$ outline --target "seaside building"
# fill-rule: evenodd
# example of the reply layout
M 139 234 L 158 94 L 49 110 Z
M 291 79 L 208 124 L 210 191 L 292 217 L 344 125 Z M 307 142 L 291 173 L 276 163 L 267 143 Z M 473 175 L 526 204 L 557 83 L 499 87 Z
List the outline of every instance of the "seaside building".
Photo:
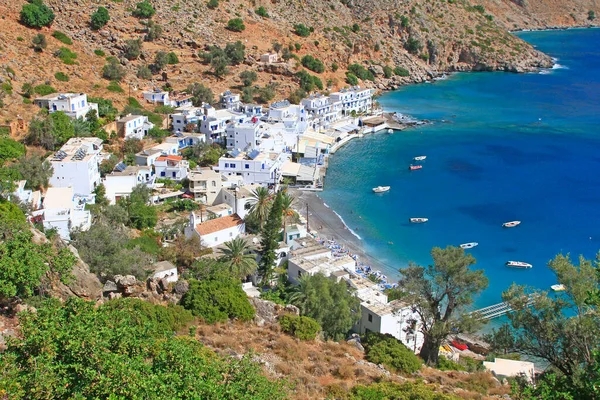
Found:
M 247 184 L 247 185 L 228 187 L 222 189 L 219 198 L 222 203 L 226 204 L 232 208 L 234 213 L 238 214 L 241 218 L 245 218 L 249 212 L 253 203 L 254 198 L 253 193 L 262 185 L 256 184 Z
M 203 104 L 203 114 L 200 118 L 198 123 L 200 132 L 207 135 L 207 140 L 211 142 L 224 142 L 225 133 L 228 125 L 235 122 L 242 123 L 248 118 L 245 114 L 225 109 L 217 110 L 209 104 Z
M 217 199 L 223 186 L 221 174 L 209 168 L 203 168 L 199 169 L 196 169 L 190 172 L 188 176 L 189 182 L 189 189 L 194 197 L 194 199 L 208 205 L 213 205 Z
M 190 213 L 189 224 L 185 230 L 186 237 L 190 238 L 194 236 L 199 237 L 201 244 L 207 247 L 214 247 L 236 238 L 245 233 L 245 224 L 242 218 L 235 214 L 200 222 L 200 217 L 195 212 Z
M 535 367 L 533 362 L 496 358 L 495 357 L 494 362 L 483 361 L 483 365 L 487 370 L 492 372 L 494 375 L 500 379 L 504 377 L 509 377 L 524 376 L 528 382 L 533 383 L 535 375 Z
M 155 173 L 158 178 L 167 178 L 177 182 L 188 177 L 189 165 L 188 160 L 184 160 L 182 156 L 174 155 L 168 155 L 166 156 L 161 156 L 156 159 L 154 163 Z
M 313 275 L 320 273 L 328 277 L 330 276 L 335 277 L 336 281 L 349 278 L 351 272 L 355 271 L 356 261 L 349 256 L 335 259 L 327 255 L 319 257 L 294 256 L 292 252 L 292 256 L 288 261 L 288 281 L 294 284 L 299 284 L 299 280 L 302 276 L 309 275 Z
M 366 113 L 372 111 L 374 90 L 370 89 L 361 89 L 358 85 L 349 89 L 343 89 L 339 92 L 331 93 L 329 97 L 333 103 L 341 102 L 342 106 L 341 112 L 343 116 L 350 116 L 353 112 L 357 114 Z
M 239 123 L 231 123 L 226 129 L 226 146 L 228 150 L 232 150 L 237 149 L 243 151 L 249 151 L 257 149 L 261 142 L 261 138 L 267 135 L 267 130 L 263 123 L 262 125 L 257 117 L 253 117 L 250 121 Z
M 279 102 L 272 103 L 269 108 L 267 117 L 263 120 L 270 123 L 276 123 L 278 122 L 282 124 L 281 128 L 290 133 L 301 134 L 307 129 L 309 116 L 302 104 L 298 105 L 291 104 L 287 99 Z
M 103 148 L 101 139 L 92 137 L 88 138 L 71 138 L 59 150 L 46 159 L 53 166 L 53 174 L 48 183 L 53 187 L 60 188 L 72 187 L 74 194 L 82 196 L 88 196 L 92 195 L 95 189 L 100 182 L 99 161 L 99 155 Z
M 303 99 L 301 103 L 312 118 L 310 122 L 311 129 L 317 130 L 321 127 L 327 128 L 332 123 L 338 121 L 342 115 L 342 102 L 338 100 L 334 100 L 329 96 L 325 96 L 321 94 L 312 94 L 307 98 Z
M 76 119 L 81 118 L 85 119 L 88 112 L 94 110 L 98 116 L 98 104 L 94 103 L 89 103 L 87 100 L 87 94 L 83 93 L 55 93 L 39 97 L 34 99 L 34 104 L 42 108 L 48 109 L 50 113 L 61 111 L 71 118 Z
M 228 151 L 227 155 L 220 158 L 218 165 L 215 170 L 226 176 L 239 176 L 243 178 L 244 184 L 257 184 L 265 186 L 276 185 L 279 183 L 281 176 L 280 171 L 283 164 L 286 160 L 290 158 L 290 154 L 280 153 L 262 153 L 256 150 L 249 153 L 242 152 L 238 150 Z

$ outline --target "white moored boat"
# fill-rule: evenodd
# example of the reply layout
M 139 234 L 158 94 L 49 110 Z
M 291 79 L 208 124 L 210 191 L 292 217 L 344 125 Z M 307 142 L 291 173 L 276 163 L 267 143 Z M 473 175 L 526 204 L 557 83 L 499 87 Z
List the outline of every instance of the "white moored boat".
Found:
M 418 157 L 414 157 L 413 160 L 418 161 L 422 161 L 426 159 L 426 156 L 416 156 Z
M 531 264 L 519 261 L 507 261 L 506 264 L 506 266 L 516 268 L 532 268 L 532 266 Z
M 428 218 L 411 218 L 408 220 L 412 223 L 424 223 L 428 221 Z
M 551 288 L 554 291 L 562 291 L 566 290 L 566 287 L 562 284 L 554 284 L 556 285 L 552 285 Z
M 506 228 L 510 228 L 515 227 L 521 223 L 521 221 L 510 221 L 512 222 L 507 222 L 502 224 L 502 226 Z
M 394 133 L 393 129 L 389 129 L 388 128 L 387 133 L 390 134 Z
M 379 186 L 372 189 L 374 193 L 381 193 L 386 192 L 390 190 L 390 186 Z
M 460 247 L 464 249 L 470 249 L 479 245 L 478 244 L 477 242 L 471 242 L 469 243 L 461 244 Z

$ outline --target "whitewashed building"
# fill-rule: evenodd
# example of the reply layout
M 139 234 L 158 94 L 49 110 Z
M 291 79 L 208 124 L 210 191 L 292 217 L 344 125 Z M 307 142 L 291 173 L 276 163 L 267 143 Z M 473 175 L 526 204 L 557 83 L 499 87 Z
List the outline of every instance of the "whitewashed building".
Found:
M 349 89 L 344 89 L 338 92 L 332 93 L 329 96 L 332 102 L 341 102 L 342 106 L 342 115 L 345 116 L 351 115 L 353 111 L 358 114 L 361 113 L 367 113 L 371 111 L 373 106 L 373 95 L 374 91 L 371 89 L 361 89 L 360 87 L 356 86 Z
M 142 140 L 155 125 L 148 121 L 148 116 L 138 115 L 132 115 L 130 114 L 124 117 L 123 117 L 116 121 L 118 135 L 126 140 L 131 139 L 137 139 Z
M 89 103 L 87 99 L 87 94 L 83 93 L 66 93 L 56 94 L 57 93 L 39 97 L 34 99 L 34 104 L 38 105 L 39 107 L 48 109 L 50 113 L 61 111 L 71 118 L 76 119 L 81 118 L 85 119 L 86 115 L 90 110 L 94 110 L 98 116 L 98 104 L 94 103 Z
M 218 110 L 208 104 L 203 105 L 203 114 L 200 118 L 199 123 L 199 131 L 207 135 L 207 140 L 214 142 L 223 142 L 227 126 L 232 123 L 243 123 L 248 118 L 245 114 L 225 109 Z
M 225 109 L 232 111 L 239 111 L 242 104 L 240 94 L 234 93 L 228 90 L 223 93 L 221 93 L 220 98 L 220 106 Z
M 99 161 L 99 154 L 103 148 L 101 139 L 92 137 L 88 138 L 71 138 L 62 146 L 60 150 L 47 158 L 47 161 L 53 166 L 53 174 L 48 183 L 54 187 L 61 188 L 72 187 L 74 194 L 84 196 L 90 196 L 100 182 Z
M 293 256 L 288 261 L 288 280 L 294 284 L 299 284 L 299 279 L 303 276 L 310 275 L 314 275 L 318 273 L 322 274 L 327 277 L 335 277 L 336 280 L 349 277 L 350 272 L 355 272 L 356 261 L 349 256 L 336 259 L 326 256 L 315 258 L 303 256 Z
M 244 178 L 244 184 L 249 184 L 256 183 L 264 186 L 277 185 L 281 178 L 281 167 L 286 160 L 290 158 L 290 154 L 278 153 L 262 153 L 256 150 L 249 153 L 241 152 L 237 150 L 229 151 L 226 156 L 219 159 L 219 165 L 214 169 L 224 175 L 230 176 L 236 175 Z
M 177 108 L 178 107 L 187 106 L 192 104 L 192 96 L 184 92 L 171 92 L 157 89 L 151 90 L 143 91 L 143 96 L 146 101 L 151 103 L 164 105 Z
M 44 229 L 56 229 L 60 237 L 66 240 L 70 240 L 70 234 L 73 229 L 88 230 L 91 226 L 91 215 L 89 211 L 85 210 L 85 203 L 80 203 L 75 195 L 71 187 L 56 188 L 50 187 L 47 191 L 43 203 L 43 208 L 41 211 L 43 214 L 43 223 Z
M 222 189 L 222 178 L 220 173 L 216 172 L 209 168 L 202 168 L 200 169 L 196 169 L 190 172 L 188 176 L 189 182 L 189 190 L 193 195 L 195 200 L 200 201 L 205 204 L 211 205 L 214 204 Z
M 162 156 L 177 155 L 179 150 L 179 144 L 176 142 L 171 142 L 167 141 L 141 151 L 135 155 L 135 160 L 137 165 L 144 166 L 151 166 L 155 164 L 156 159 Z
M 249 184 L 247 185 L 222 188 L 219 199 L 222 203 L 226 204 L 232 208 L 234 213 L 237 213 L 241 218 L 245 218 L 250 211 L 254 200 L 253 192 L 254 192 L 262 185 L 254 184 Z
M 298 105 L 291 104 L 287 99 L 279 102 L 272 103 L 269 108 L 266 120 L 268 122 L 274 123 L 278 122 L 282 123 L 285 130 L 289 132 L 298 134 L 302 133 L 307 129 L 309 116 L 302 104 Z
M 242 123 L 231 123 L 226 129 L 226 146 L 228 150 L 238 149 L 245 151 L 249 151 L 257 149 L 260 143 L 262 138 L 268 135 L 268 131 L 265 126 L 266 124 L 260 122 L 256 116 L 249 121 Z
M 103 182 L 106 190 L 106 198 L 109 200 L 110 204 L 114 204 L 121 198 L 128 197 L 136 186 L 142 184 L 147 186 L 153 189 L 155 182 L 155 176 L 152 167 L 144 166 L 125 166 L 121 162 L 112 173 L 106 176 Z
M 166 282 L 173 283 L 178 281 L 178 272 L 177 267 L 168 261 L 161 261 L 154 264 L 151 269 L 151 277 L 154 279 L 166 279 Z
M 21 180 L 17 182 L 14 192 L 9 195 L 9 200 L 13 201 L 13 196 L 21 202 L 29 206 L 34 210 L 41 208 L 42 202 L 42 196 L 39 190 L 35 191 L 25 188 L 27 180 Z
M 266 63 L 268 64 L 273 63 L 277 63 L 279 59 L 278 54 L 276 53 L 265 53 L 260 56 L 260 62 Z
M 177 143 L 179 151 L 183 150 L 183 149 L 197 145 L 206 141 L 206 137 L 205 134 L 194 132 L 189 133 L 187 132 L 178 132 L 172 136 L 166 138 L 165 142 L 170 143 Z
M 171 119 L 172 131 L 175 133 L 181 132 L 185 132 L 187 126 L 193 126 L 193 129 L 187 129 L 190 130 L 198 131 L 199 127 L 199 122 L 202 118 L 204 114 L 203 108 L 199 107 L 195 107 L 192 105 L 186 105 L 188 106 L 179 107 L 175 109 L 174 113 L 169 115 L 170 121 Z
M 189 224 L 185 231 L 186 237 L 190 238 L 194 236 L 199 237 L 201 244 L 207 247 L 214 247 L 236 238 L 245 233 L 245 222 L 236 214 L 234 214 L 201 222 L 199 216 L 192 212 L 190 215 Z
M 187 160 L 184 160 L 182 156 L 172 155 L 161 156 L 156 159 L 154 163 L 155 173 L 158 178 L 166 178 L 177 181 L 187 178 L 189 169 L 189 164 Z
M 317 130 L 321 127 L 326 128 L 332 123 L 338 121 L 342 116 L 342 102 L 338 100 L 334 100 L 329 96 L 325 96 L 321 94 L 314 94 L 302 100 L 302 104 L 307 112 L 312 118 L 310 122 L 309 122 L 312 129 Z

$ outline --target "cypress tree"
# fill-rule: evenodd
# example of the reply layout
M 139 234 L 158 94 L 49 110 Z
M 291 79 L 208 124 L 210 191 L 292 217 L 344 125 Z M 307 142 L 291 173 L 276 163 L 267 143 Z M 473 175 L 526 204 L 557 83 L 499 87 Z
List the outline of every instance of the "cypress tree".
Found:
M 282 218 L 282 192 L 278 192 L 272 205 L 266 222 L 261 232 L 261 259 L 259 265 L 259 271 L 262 277 L 262 284 L 265 285 L 272 279 L 273 275 L 274 266 L 276 259 L 276 255 L 275 251 L 278 249 L 279 237 L 279 232 L 281 228 Z

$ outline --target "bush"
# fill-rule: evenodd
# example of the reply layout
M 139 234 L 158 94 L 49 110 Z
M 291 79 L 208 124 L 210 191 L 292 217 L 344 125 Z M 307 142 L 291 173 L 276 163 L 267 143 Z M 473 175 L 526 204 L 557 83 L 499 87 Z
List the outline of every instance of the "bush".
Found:
M 321 326 L 312 318 L 304 316 L 288 315 L 282 315 L 278 321 L 283 331 L 296 337 L 301 340 L 314 340 L 319 332 L 321 331 Z
M 183 307 L 189 310 L 196 316 L 200 317 L 210 324 L 217 322 L 224 322 L 231 318 L 237 318 L 243 321 L 248 321 L 254 318 L 255 312 L 241 286 L 241 281 L 224 274 L 219 274 L 200 281 L 194 280 L 190 280 L 189 285 L 189 290 L 185 293 L 180 302 Z
M 207 3 L 207 7 L 210 9 L 216 9 L 218 6 L 219 5 L 218 0 L 209 0 Z
M 351 28 L 352 32 L 357 33 L 360 31 L 360 26 L 356 23 L 354 23 Z
M 74 43 L 73 42 L 67 35 L 62 32 L 58 31 L 54 31 L 52 34 L 52 36 L 61 42 L 67 45 L 71 45 Z
M 383 67 L 383 70 L 385 78 L 391 78 L 393 76 L 393 72 L 392 68 L 386 65 L 386 66 Z
M 138 69 L 136 76 L 141 79 L 145 79 L 148 80 L 152 79 L 152 73 L 150 69 L 147 65 L 141 65 Z
M 367 80 L 374 81 L 374 77 L 373 73 L 361 65 L 356 63 L 355 63 L 348 66 L 348 71 L 353 74 L 358 78 L 362 80 Z
M 299 71 L 295 76 L 299 79 L 300 87 L 303 91 L 308 92 L 312 92 L 315 88 L 315 87 L 322 91 L 323 85 L 321 80 L 317 76 L 311 75 L 305 71 Z
M 33 47 L 35 52 L 42 52 L 47 46 L 47 42 L 44 34 L 39 34 L 35 35 L 32 40 Z
M 162 27 L 158 24 L 152 21 L 149 21 L 147 25 L 146 34 L 144 38 L 145 41 L 153 41 L 161 37 L 162 35 Z
M 39 29 L 46 26 L 50 26 L 54 20 L 55 16 L 52 10 L 48 7 L 40 0 L 27 4 L 23 5 L 20 14 L 20 22 L 27 26 L 27 27 Z
M 57 57 L 62 60 L 64 64 L 69 65 L 74 65 L 78 63 L 74 60 L 77 58 L 77 54 L 65 47 L 62 47 L 53 54 Z
M 244 61 L 245 55 L 245 47 L 241 41 L 237 41 L 233 43 L 228 43 L 225 47 L 223 51 L 224 54 L 229 61 L 229 65 L 236 65 L 240 64 Z
M 125 42 L 123 53 L 124 57 L 131 61 L 136 59 L 140 56 L 142 47 L 142 41 L 139 39 L 130 39 Z
M 365 352 L 367 360 L 376 364 L 383 364 L 389 369 L 398 372 L 413 373 L 419 370 L 423 362 L 409 349 L 401 342 L 389 334 L 369 333 L 363 338 L 362 343 L 365 348 Z
M 116 58 L 112 57 L 107 60 L 108 62 L 103 68 L 103 78 L 113 81 L 120 81 L 125 75 L 125 71 Z
M 156 11 L 148 0 L 145 0 L 141 2 L 136 4 L 136 9 L 132 12 L 133 16 L 134 16 L 141 19 L 146 19 L 150 18 L 154 15 Z
M 351 395 L 346 398 L 349 400 L 361 400 L 366 399 L 389 400 L 396 399 L 443 400 L 458 400 L 459 398 L 453 395 L 442 394 L 439 390 L 435 390 L 435 388 L 419 382 L 407 382 L 403 383 L 387 382 L 382 382 L 370 384 L 366 386 L 362 385 L 357 385 L 352 388 Z
M 310 55 L 305 55 L 301 60 L 302 65 L 312 71 L 318 73 L 323 73 L 325 69 L 324 65 L 322 61 Z
M 418 40 L 410 36 L 404 45 L 404 47 L 409 53 L 413 54 L 417 54 L 422 50 L 423 46 Z
M 270 17 L 265 7 L 261 6 L 257 8 L 255 12 L 256 12 L 256 14 L 260 16 L 265 18 L 269 18 Z
M 311 32 L 311 28 L 308 27 L 301 23 L 299 24 L 294 25 L 294 33 L 299 36 L 302 37 L 307 37 L 309 36 Z
M 98 30 L 106 25 L 110 19 L 110 17 L 108 11 L 105 7 L 98 7 L 97 11 L 92 14 L 91 17 L 91 25 L 92 29 L 97 30 Z
M 235 19 L 230 19 L 227 24 L 227 29 L 234 32 L 241 32 L 245 30 L 245 26 L 242 19 L 240 18 L 233 18 Z
M 103 50 L 99 49 L 95 49 L 94 52 L 94 54 L 98 56 L 103 57 L 105 56 L 105 52 Z
M 69 76 L 66 74 L 62 72 L 57 72 L 55 75 L 55 77 L 58 81 L 67 82 L 69 81 Z
M 118 81 L 111 81 L 107 87 L 107 91 L 108 90 L 114 93 L 124 93 L 124 91 L 122 87 L 121 88 Z
M 49 94 L 56 93 L 56 91 L 52 86 L 44 84 L 41 84 L 34 87 L 33 90 L 35 93 L 41 96 L 44 96 Z
M 172 65 L 180 63 L 179 62 L 178 57 L 176 53 L 172 52 L 169 52 L 167 56 L 167 60 L 168 64 Z
M 339 66 L 338 64 L 334 62 L 331 67 L 332 72 L 337 72 L 338 68 L 339 70 Z
M 596 19 L 595 12 L 593 10 L 589 10 L 588 13 L 587 19 L 590 21 L 592 21 Z
M 346 81 L 348 84 L 353 86 L 358 85 L 359 82 L 357 76 L 349 72 L 347 72 L 346 75 Z
M 275 96 L 276 92 L 275 91 L 276 87 L 272 84 L 269 84 L 258 90 L 258 98 L 259 102 L 263 103 L 267 103 L 272 100 Z
M 402 77 L 408 77 L 410 74 L 408 70 L 402 67 L 397 66 L 397 67 L 394 68 L 394 74 L 399 76 Z
M 240 77 L 244 86 L 247 87 L 251 86 L 258 78 L 256 72 L 250 70 L 246 70 L 241 73 L 240 72 Z

